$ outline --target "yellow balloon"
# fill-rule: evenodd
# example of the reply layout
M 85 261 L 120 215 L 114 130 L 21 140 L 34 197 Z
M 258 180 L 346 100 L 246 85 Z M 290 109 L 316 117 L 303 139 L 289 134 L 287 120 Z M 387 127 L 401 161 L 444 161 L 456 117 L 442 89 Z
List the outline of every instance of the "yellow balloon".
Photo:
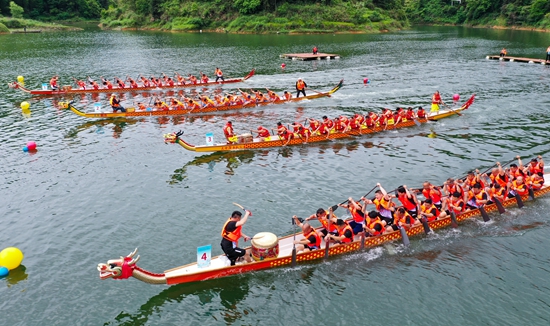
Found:
M 24 256 L 22 252 L 18 248 L 14 247 L 10 247 L 6 248 L 0 252 L 0 266 L 6 267 L 8 270 L 12 270 L 20 266 L 20 265 L 23 260 Z
M 24 77 L 20 75 L 20 76 L 17 77 L 17 81 L 20 83 L 24 83 Z
M 20 107 L 21 105 L 22 110 L 28 110 L 30 108 L 30 104 L 28 102 L 24 101 L 25 102 L 21 102 Z

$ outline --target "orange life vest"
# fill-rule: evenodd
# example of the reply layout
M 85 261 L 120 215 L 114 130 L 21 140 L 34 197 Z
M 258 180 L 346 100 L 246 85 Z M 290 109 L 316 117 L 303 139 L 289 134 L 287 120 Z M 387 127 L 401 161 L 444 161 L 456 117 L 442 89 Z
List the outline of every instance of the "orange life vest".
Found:
M 296 88 L 299 90 L 304 90 L 305 86 L 305 83 L 302 81 L 298 81 L 296 84 Z
M 350 206 L 348 206 L 348 210 L 349 209 L 354 221 L 357 223 L 362 223 L 366 220 L 365 219 L 364 215 L 361 215 L 360 211 L 357 210 L 354 206 L 350 204 Z
M 353 229 L 348 225 L 350 224 L 346 224 L 345 228 L 339 229 L 338 228 L 338 232 L 339 236 L 344 236 L 344 239 L 340 241 L 343 243 L 350 243 L 353 241 L 353 235 L 354 237 Z M 352 236 L 352 238 L 349 238 L 345 237 L 345 233 L 348 229 L 351 232 Z
M 403 205 L 406 210 L 411 211 L 415 210 L 416 208 L 417 207 L 415 201 L 414 203 L 414 198 L 409 199 L 406 193 L 399 193 L 398 195 L 398 199 Z
M 333 222 L 332 224 L 331 222 L 330 226 L 330 230 L 328 224 L 328 220 L 319 219 L 320 222 L 325 229 L 326 230 L 329 232 L 335 232 L 336 230 L 336 228 Z
M 425 204 L 421 205 L 421 209 L 423 213 L 427 213 L 432 214 L 432 210 L 435 209 L 435 213 L 434 216 L 430 217 L 427 217 L 428 221 L 430 222 L 436 220 L 438 216 L 439 218 L 440 212 L 434 204 L 433 203 L 429 206 L 428 206 Z
M 305 234 L 304 232 L 304 237 L 309 240 L 309 237 L 313 235 L 314 237 L 315 235 L 315 244 L 312 245 L 319 249 L 321 248 L 321 239 L 317 233 L 313 228 L 309 233 Z
M 222 229 L 221 236 L 226 239 L 233 242 L 238 242 L 238 241 L 241 236 L 241 234 L 242 226 L 238 226 L 234 231 L 230 232 L 226 231 L 227 224 L 232 221 L 229 218 L 224 225 Z
M 512 187 L 515 192 L 522 196 L 528 194 L 528 188 L 524 181 L 524 184 L 518 185 L 516 180 L 515 179 L 512 183 Z
M 399 223 L 400 222 L 404 224 L 410 224 L 411 226 L 414 225 L 415 221 L 415 220 L 406 210 L 402 218 L 399 219 Z

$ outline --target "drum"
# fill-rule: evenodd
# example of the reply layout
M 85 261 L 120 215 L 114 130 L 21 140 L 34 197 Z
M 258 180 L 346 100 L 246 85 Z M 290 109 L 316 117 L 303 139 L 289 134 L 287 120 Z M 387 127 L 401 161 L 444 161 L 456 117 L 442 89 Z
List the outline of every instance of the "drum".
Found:
M 252 246 L 251 253 L 254 260 L 259 261 L 277 258 L 279 253 L 279 245 L 277 236 L 275 234 L 268 232 L 261 232 L 256 234 L 251 241 Z
M 238 143 L 246 143 L 253 142 L 253 138 L 252 134 L 247 133 L 236 136 L 238 137 Z

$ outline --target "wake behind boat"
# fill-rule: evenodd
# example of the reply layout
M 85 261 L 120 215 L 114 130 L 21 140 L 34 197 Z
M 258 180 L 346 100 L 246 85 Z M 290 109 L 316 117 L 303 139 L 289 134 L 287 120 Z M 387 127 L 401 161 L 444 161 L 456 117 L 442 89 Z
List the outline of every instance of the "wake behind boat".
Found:
M 368 134 L 414 126 L 431 121 L 435 121 L 455 115 L 461 115 L 461 111 L 467 110 L 474 101 L 475 93 L 462 106 L 456 109 L 449 108 L 427 116 L 422 118 L 417 118 L 399 122 L 392 125 L 379 125 L 370 127 L 364 124 L 357 128 L 342 132 L 338 132 L 334 130 L 328 134 L 324 135 L 317 132 L 306 138 L 298 133 L 294 133 L 291 140 L 286 140 L 281 136 L 277 135 L 261 138 L 253 138 L 251 134 L 238 136 L 238 143 L 228 143 L 208 145 L 193 145 L 181 139 L 182 132 L 166 134 L 164 136 L 166 143 L 176 143 L 188 150 L 198 152 L 212 152 L 225 151 L 248 150 L 275 147 L 281 147 L 287 145 L 297 145 L 307 143 L 323 142 L 328 140 L 346 138 Z
M 536 190 L 530 189 L 531 195 L 520 195 L 516 193 L 515 197 L 489 204 L 484 205 L 479 208 L 467 210 L 459 214 L 452 213 L 443 218 L 437 219 L 430 222 L 417 223 L 406 230 L 403 226 L 398 230 L 368 237 L 355 235 L 353 242 L 341 244 L 331 244 L 327 241 L 322 241 L 319 249 L 296 254 L 294 242 L 305 238 L 302 232 L 285 236 L 277 239 L 272 233 L 262 232 L 255 235 L 252 239 L 252 247 L 250 247 L 253 257 L 256 261 L 249 263 L 238 263 L 232 267 L 226 255 L 212 257 L 208 265 L 200 267 L 198 263 L 193 263 L 167 270 L 162 273 L 152 273 L 136 265 L 140 257 L 136 255 L 137 249 L 127 256 L 101 263 L 97 267 L 100 279 L 126 279 L 133 277 L 144 282 L 154 284 L 165 284 L 169 285 L 201 281 L 259 270 L 287 266 L 292 266 L 297 263 L 302 263 L 340 255 L 378 246 L 390 242 L 402 240 L 404 245 L 408 246 L 408 238 L 450 226 L 457 227 L 459 223 L 471 218 L 482 215 L 487 222 L 488 213 L 498 211 L 502 214 L 505 207 L 516 205 L 521 209 L 523 202 L 531 198 L 531 200 L 550 192 L 550 173 L 545 173 L 541 189 Z
M 290 103 L 330 96 L 341 88 L 343 84 L 343 79 L 333 88 L 326 92 L 320 92 L 302 97 L 294 97 L 287 100 L 280 96 L 277 100 L 257 102 L 253 100 L 249 103 L 224 105 L 218 106 L 212 105 L 201 108 L 191 108 L 188 106 L 179 105 L 174 109 L 170 109 L 167 106 L 166 109 L 148 108 L 141 110 L 134 108 L 128 108 L 126 112 L 84 112 L 73 106 L 72 102 L 60 102 L 59 105 L 61 109 L 69 109 L 76 114 L 88 118 L 117 118 L 132 117 L 155 116 L 174 116 L 178 115 L 212 113 L 243 109 L 269 105 Z
M 256 73 L 254 68 L 249 74 L 242 78 L 226 79 L 222 81 L 214 81 L 202 82 L 198 81 L 195 83 L 191 82 L 181 83 L 175 83 L 172 85 L 164 84 L 161 86 L 152 85 L 148 86 L 141 86 L 131 87 L 129 84 L 128 87 L 120 87 L 114 86 L 110 88 L 101 88 L 95 89 L 91 87 L 83 89 L 82 88 L 74 89 L 70 85 L 64 86 L 56 90 L 48 89 L 48 84 L 43 84 L 43 89 L 36 89 L 32 90 L 27 88 L 17 81 L 8 84 L 9 88 L 19 89 L 27 93 L 34 95 L 54 96 L 58 95 L 79 94 L 96 93 L 131 92 L 165 90 L 194 87 L 205 87 L 209 86 L 227 84 L 243 82 L 252 77 Z

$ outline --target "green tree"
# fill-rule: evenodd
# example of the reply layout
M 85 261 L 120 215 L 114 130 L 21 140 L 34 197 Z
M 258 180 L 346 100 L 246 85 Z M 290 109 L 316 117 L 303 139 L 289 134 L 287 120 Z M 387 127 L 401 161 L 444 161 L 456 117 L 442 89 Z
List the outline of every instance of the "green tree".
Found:
M 24 9 L 20 6 L 15 3 L 16 2 L 11 1 L 9 5 L 11 14 L 13 18 L 23 18 Z

